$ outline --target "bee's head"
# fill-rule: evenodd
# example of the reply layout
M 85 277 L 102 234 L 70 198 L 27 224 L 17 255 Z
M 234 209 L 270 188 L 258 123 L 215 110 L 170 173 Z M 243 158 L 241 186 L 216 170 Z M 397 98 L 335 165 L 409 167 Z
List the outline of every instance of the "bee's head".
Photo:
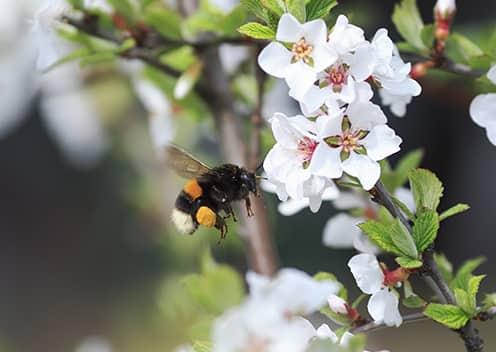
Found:
M 258 190 L 256 178 L 255 174 L 244 169 L 241 170 L 240 178 L 241 182 L 248 190 L 256 195 L 258 194 Z

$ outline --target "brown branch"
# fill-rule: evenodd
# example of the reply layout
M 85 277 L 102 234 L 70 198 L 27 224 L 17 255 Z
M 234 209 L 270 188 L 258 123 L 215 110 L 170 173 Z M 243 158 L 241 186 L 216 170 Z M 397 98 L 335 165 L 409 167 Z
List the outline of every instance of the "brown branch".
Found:
M 354 328 L 349 331 L 354 334 L 363 333 L 368 333 L 386 328 L 390 327 L 383 323 L 370 322 L 363 325 Z M 423 321 L 429 320 L 421 311 L 416 313 L 409 314 L 402 316 L 403 324 L 405 324 Z
M 423 260 L 424 262 L 423 270 L 430 279 L 427 282 L 434 290 L 442 302 L 456 305 L 456 301 L 454 296 L 441 274 L 433 256 L 433 246 L 424 252 Z M 412 229 L 411 225 L 403 214 L 393 202 L 391 196 L 386 189 L 380 180 L 370 192 L 373 197 L 373 200 L 382 205 L 395 217 L 397 217 L 407 228 L 411 233 Z M 472 321 L 469 321 L 465 326 L 457 331 L 464 342 L 468 352 L 483 352 L 483 341 L 479 335 L 478 331 L 473 326 Z

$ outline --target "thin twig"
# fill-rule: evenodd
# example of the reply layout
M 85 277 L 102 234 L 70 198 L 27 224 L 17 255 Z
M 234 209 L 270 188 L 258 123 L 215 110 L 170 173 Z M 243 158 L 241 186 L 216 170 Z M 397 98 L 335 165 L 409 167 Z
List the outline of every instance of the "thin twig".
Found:
M 485 71 L 477 69 L 474 69 L 467 65 L 463 64 L 457 63 L 445 57 L 433 59 L 433 58 L 409 52 L 402 52 L 401 54 L 403 58 L 407 61 L 414 63 L 426 63 L 428 62 L 432 64 L 432 68 L 436 68 L 441 70 L 459 75 L 465 76 L 473 78 L 477 78 L 485 74 Z
M 379 330 L 390 327 L 383 323 L 370 322 L 360 326 L 354 328 L 349 331 L 354 334 L 363 333 L 368 333 Z M 429 320 L 421 311 L 416 313 L 409 314 L 402 316 L 403 324 L 405 324 L 423 321 Z

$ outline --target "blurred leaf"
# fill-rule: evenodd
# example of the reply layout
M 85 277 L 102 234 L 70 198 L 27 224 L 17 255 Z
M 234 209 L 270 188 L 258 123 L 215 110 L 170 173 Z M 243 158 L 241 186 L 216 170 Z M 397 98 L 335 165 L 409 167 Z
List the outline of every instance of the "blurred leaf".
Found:
M 334 7 L 338 5 L 337 0 L 311 0 L 307 2 L 306 9 L 306 20 L 309 21 L 317 19 L 326 17 Z
M 436 263 L 436 264 L 440 270 L 444 280 L 447 282 L 451 282 L 453 279 L 453 267 L 451 263 L 449 261 L 444 254 L 434 253 L 434 259 Z
M 201 74 L 203 67 L 202 61 L 198 61 L 190 66 L 179 78 L 176 83 L 174 90 L 174 97 L 179 100 L 181 100 L 189 94 L 195 85 Z
M 270 23 L 270 19 L 266 10 L 261 2 L 261 0 L 241 0 L 240 2 L 242 6 L 246 8 L 248 11 L 252 13 L 257 17 L 262 20 L 266 23 Z
M 408 181 L 408 177 L 411 171 L 419 167 L 424 155 L 423 149 L 416 149 L 409 152 L 403 157 L 400 160 L 397 164 L 394 171 L 396 180 L 396 187 L 400 187 L 404 185 Z
M 418 216 L 426 209 L 436 211 L 443 193 L 443 186 L 435 174 L 428 170 L 424 169 L 416 169 L 409 173 L 410 187 L 414 197 Z
M 440 214 L 439 218 L 440 222 L 450 217 L 466 211 L 470 209 L 470 206 L 466 204 L 460 203 L 446 210 Z
M 462 289 L 456 288 L 454 291 L 455 298 L 457 306 L 458 306 L 463 309 L 463 310 L 467 315 L 471 317 L 474 315 L 475 311 L 475 307 L 472 306 L 468 293 Z
M 404 282 L 404 294 L 405 298 L 402 301 L 403 305 L 408 308 L 414 309 L 415 308 L 420 308 L 425 307 L 427 303 L 419 296 L 414 293 L 411 287 L 411 285 L 409 281 L 408 280 Z
M 416 269 L 422 267 L 423 263 L 422 261 L 418 259 L 414 259 L 409 257 L 399 257 L 395 258 L 395 260 L 400 266 L 406 269 Z
M 450 285 L 453 289 L 458 288 L 462 289 L 466 291 L 469 289 L 469 282 L 472 277 L 472 272 L 476 269 L 485 261 L 485 257 L 478 257 L 467 261 L 460 267 Z
M 296 19 L 302 23 L 306 22 L 306 16 L 307 18 L 306 11 L 305 0 L 286 0 L 286 5 L 288 12 L 292 14 Z
M 413 221 L 415 220 L 415 216 L 414 215 L 406 205 L 400 200 L 396 197 L 395 196 L 391 196 L 391 198 L 394 204 L 406 215 L 409 220 Z
M 212 348 L 211 343 L 208 341 L 194 341 L 192 347 L 194 352 L 210 352 Z
M 177 70 L 182 72 L 186 70 L 197 62 L 198 60 L 192 47 L 188 46 L 183 46 L 179 48 L 171 51 L 166 54 L 162 55 L 160 58 L 161 61 L 166 64 Z
M 129 20 L 131 20 L 137 16 L 136 11 L 135 9 L 129 0 L 107 0 L 110 5 L 120 14 L 124 16 Z
M 431 48 L 433 45 L 435 38 L 434 34 L 435 30 L 435 28 L 434 24 L 430 24 L 424 26 L 421 31 L 421 38 L 423 43 L 426 48 Z
M 419 252 L 422 252 L 435 241 L 439 228 L 439 219 L 438 215 L 435 211 L 427 210 L 418 216 L 414 223 L 412 234 L 414 240 L 417 248 Z
M 491 294 L 486 294 L 484 299 L 483 302 L 483 307 L 482 307 L 484 311 L 494 307 L 496 307 L 496 293 L 489 293 Z
M 284 3 L 284 0 L 260 0 L 263 6 L 276 15 L 280 17 L 285 11 L 286 7 Z
M 446 45 L 446 52 L 447 56 L 457 62 L 469 63 L 471 58 L 480 56 L 484 54 L 484 53 L 473 41 L 466 37 L 458 33 L 452 33 L 448 38 Z
M 461 308 L 453 305 L 432 303 L 427 306 L 424 312 L 425 315 L 433 320 L 438 322 L 452 329 L 459 329 L 466 325 L 469 319 L 469 318 Z
M 275 33 L 273 29 L 267 26 L 254 22 L 249 23 L 245 24 L 238 29 L 240 33 L 249 37 L 257 39 L 267 39 L 271 40 L 275 38 Z
M 396 5 L 393 14 L 392 19 L 398 31 L 407 42 L 415 48 L 419 50 L 426 50 L 427 48 L 422 41 L 421 32 L 424 26 L 422 19 L 415 0 L 403 0 L 401 3 Z
M 144 22 L 149 25 L 163 36 L 167 38 L 176 39 L 181 39 L 181 23 L 182 19 L 180 15 L 175 11 L 166 8 L 160 7 L 149 7 L 146 11 L 144 15 Z

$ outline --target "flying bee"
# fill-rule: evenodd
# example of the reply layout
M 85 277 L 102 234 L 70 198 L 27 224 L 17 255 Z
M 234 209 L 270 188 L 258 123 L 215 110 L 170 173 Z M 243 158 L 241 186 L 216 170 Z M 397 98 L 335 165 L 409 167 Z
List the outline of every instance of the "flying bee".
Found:
M 249 197 L 250 193 L 259 196 L 257 181 L 258 176 L 244 168 L 231 164 L 224 164 L 214 168 L 209 167 L 178 147 L 171 145 L 166 148 L 167 165 L 180 176 L 188 179 L 182 190 L 175 201 L 175 206 L 172 212 L 171 219 L 180 233 L 193 234 L 200 225 L 210 228 L 215 228 L 220 231 L 221 239 L 225 239 L 228 229 L 225 220 L 231 217 L 236 221 L 236 217 L 232 208 L 232 202 L 244 200 L 249 217 L 254 215 Z

